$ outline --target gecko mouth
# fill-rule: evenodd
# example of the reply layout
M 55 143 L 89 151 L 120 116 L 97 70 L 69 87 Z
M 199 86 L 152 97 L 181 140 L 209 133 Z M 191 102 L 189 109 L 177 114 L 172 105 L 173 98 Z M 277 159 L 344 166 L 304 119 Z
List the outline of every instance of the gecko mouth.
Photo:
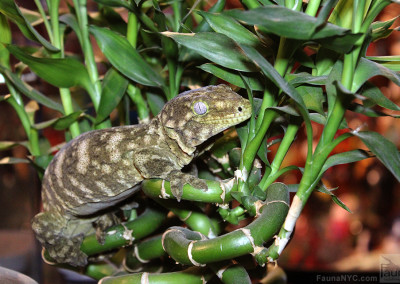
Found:
M 241 110 L 240 112 L 224 114 L 223 113 L 219 114 L 222 116 L 216 118 L 216 117 L 212 118 L 212 117 L 203 120 L 202 123 L 210 124 L 229 125 L 235 125 L 248 119 L 251 115 L 251 108 L 247 107 L 241 107 L 240 106 Z

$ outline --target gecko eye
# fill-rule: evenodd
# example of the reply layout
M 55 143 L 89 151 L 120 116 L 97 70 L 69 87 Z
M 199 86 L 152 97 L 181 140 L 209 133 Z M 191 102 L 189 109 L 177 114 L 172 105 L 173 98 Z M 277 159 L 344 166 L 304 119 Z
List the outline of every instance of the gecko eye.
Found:
M 208 107 L 204 102 L 198 101 L 200 102 L 196 102 L 193 106 L 193 109 L 196 114 L 200 115 L 204 115 L 208 111 Z

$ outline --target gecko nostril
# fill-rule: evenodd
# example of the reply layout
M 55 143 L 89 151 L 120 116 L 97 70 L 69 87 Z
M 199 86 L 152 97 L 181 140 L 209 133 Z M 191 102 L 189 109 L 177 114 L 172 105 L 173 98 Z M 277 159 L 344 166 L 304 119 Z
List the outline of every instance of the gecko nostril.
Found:
M 240 112 L 242 112 L 242 107 L 240 105 L 238 108 L 239 113 Z

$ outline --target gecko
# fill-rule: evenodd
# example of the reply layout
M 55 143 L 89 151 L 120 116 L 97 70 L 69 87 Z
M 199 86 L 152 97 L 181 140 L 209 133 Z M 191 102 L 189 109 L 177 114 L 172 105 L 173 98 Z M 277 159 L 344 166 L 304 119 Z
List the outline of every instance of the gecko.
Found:
M 184 185 L 189 184 L 198 190 L 207 190 L 207 182 L 180 170 L 190 163 L 198 154 L 198 146 L 213 136 L 232 126 L 247 120 L 251 115 L 252 110 L 250 102 L 233 91 L 226 85 L 217 85 L 186 91 L 166 103 L 160 112 L 149 123 L 114 127 L 86 132 L 71 140 L 58 151 L 45 171 L 42 182 L 42 198 L 43 210 L 32 219 L 32 228 L 38 240 L 56 262 L 82 267 L 88 263 L 88 256 L 79 249 L 85 236 L 98 230 L 103 231 L 115 223 L 107 212 L 118 206 L 140 189 L 140 183 L 145 179 L 158 178 L 170 181 L 172 194 L 180 201 Z

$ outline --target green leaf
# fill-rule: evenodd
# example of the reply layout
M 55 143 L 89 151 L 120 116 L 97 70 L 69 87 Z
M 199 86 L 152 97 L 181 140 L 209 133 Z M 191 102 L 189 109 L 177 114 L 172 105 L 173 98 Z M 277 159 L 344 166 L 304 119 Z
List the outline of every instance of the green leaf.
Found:
M 246 87 L 237 71 L 234 71 L 227 68 L 221 67 L 211 63 L 207 63 L 198 67 L 201 69 L 212 74 L 217 77 L 232 84 L 242 88 Z M 264 86 L 260 77 L 255 73 L 246 73 L 242 74 L 248 81 L 249 87 L 254 91 L 260 91 L 264 90 Z
M 26 37 L 31 40 L 41 43 L 46 49 L 52 52 L 58 52 L 59 49 L 50 44 L 46 39 L 37 32 L 25 17 L 24 17 L 19 8 L 13 0 L 0 0 L 0 13 L 4 14 L 8 18 L 15 23 L 24 35 Z
M 319 113 L 310 113 L 310 119 L 315 122 L 320 124 L 325 125 L 327 120 L 325 115 L 323 115 Z M 345 120 L 346 119 L 343 119 L 339 127 L 339 129 L 344 129 L 348 128 L 348 126 Z
M 350 213 L 352 213 L 352 212 L 340 199 L 329 190 L 323 185 L 321 186 L 319 186 L 318 189 L 319 192 L 324 193 L 330 195 L 333 201 L 338 205 Z
M 148 86 L 160 87 L 163 86 L 163 80 L 159 74 L 155 72 L 145 60 L 141 56 L 133 46 L 128 42 L 126 38 L 108 29 L 94 26 L 90 26 L 90 31 L 95 37 L 100 48 L 112 65 L 125 76 L 140 84 Z
M 246 46 L 241 46 L 247 56 L 256 64 L 260 67 L 265 76 L 267 77 L 277 86 L 290 97 L 299 105 L 302 110 L 302 114 L 307 118 L 308 117 L 308 112 L 304 101 L 300 95 L 292 85 L 284 80 L 284 79 L 268 61 L 260 54 L 254 49 L 250 47 Z
M 25 146 L 23 147 L 28 147 L 28 142 L 26 141 L 21 142 L 9 141 L 0 141 L 0 151 L 2 151 L 7 150 L 20 145 Z
M 313 17 L 303 13 L 280 6 L 273 6 L 262 7 L 246 11 L 238 10 L 230 10 L 225 13 L 247 24 L 255 25 L 263 28 L 263 31 L 284 37 L 304 41 L 315 41 L 332 50 L 339 51 L 343 53 L 347 52 L 352 48 L 354 44 L 363 34 L 351 34 L 350 30 L 325 22 L 318 18 Z
M 39 130 L 42 129 L 52 126 L 54 129 L 59 130 L 64 130 L 68 128 L 71 124 L 75 122 L 81 117 L 83 112 L 82 111 L 78 111 L 70 114 L 69 115 L 43 122 L 35 124 L 32 127 Z
M 113 7 L 123 7 L 133 12 L 134 12 L 133 8 L 129 1 L 121 0 L 93 0 L 96 2 L 102 4 L 106 6 Z
M 371 153 L 364 150 L 359 149 L 357 150 L 353 150 L 336 154 L 333 155 L 328 158 L 325 163 L 321 171 L 322 173 L 326 171 L 328 169 L 334 166 L 343 164 L 347 164 L 363 160 L 369 158 L 374 157 Z
M 38 58 L 25 53 L 22 49 L 14 45 L 8 45 L 7 48 L 15 57 L 30 67 L 29 68 L 40 77 L 52 85 L 62 88 L 68 88 L 76 86 L 80 86 L 86 89 L 91 96 L 95 93 L 87 71 L 84 65 L 80 62 L 72 58 Z
M 83 46 L 82 35 L 78 22 L 75 15 L 71 14 L 64 14 L 59 17 L 59 21 L 67 25 L 72 28 L 78 38 L 80 45 Z
M 369 99 L 376 104 L 387 109 L 399 111 L 400 107 L 390 100 L 383 95 L 379 88 L 372 84 L 368 82 L 366 82 L 366 83 L 361 90 L 361 95 Z
M 393 71 L 398 72 L 400 72 L 400 56 L 376 56 L 374 57 L 367 57 L 367 59 L 374 61 L 388 68 Z
M 307 108 L 315 111 L 322 114 L 324 113 L 324 109 L 323 104 L 325 102 L 325 98 L 323 94 L 323 90 L 319 87 L 309 86 L 303 86 L 305 85 L 295 88 L 302 97 Z
M 371 24 L 371 31 L 372 41 L 376 41 L 380 39 L 388 37 L 392 32 L 394 30 L 389 28 L 393 25 L 393 24 L 398 18 L 399 16 L 396 17 L 387 21 L 381 22 L 382 21 L 377 21 Z
M 28 163 L 29 163 L 29 160 L 20 158 L 10 157 L 5 157 L 1 159 L 0 160 L 0 165 L 9 164 Z
M 153 115 L 156 116 L 161 110 L 165 104 L 166 103 L 163 97 L 157 94 L 151 93 L 152 92 L 147 92 L 146 94 L 149 107 Z
M 248 24 L 260 26 L 265 28 L 269 32 L 283 37 L 301 40 L 312 40 L 331 37 L 334 36 L 342 36 L 348 33 L 349 30 L 340 27 L 329 23 L 322 25 L 317 18 L 307 15 L 307 14 L 279 6 L 267 6 L 245 11 L 243 10 L 232 10 L 225 12 L 229 15 L 236 19 L 244 22 Z
M 395 176 L 398 181 L 400 181 L 400 155 L 399 151 L 394 144 L 383 136 L 378 133 L 369 131 L 356 132 L 356 130 L 353 134 L 361 139 L 364 144 L 372 151 L 385 166 Z
M 290 73 L 285 76 L 286 79 L 295 87 L 305 84 L 313 85 L 317 85 L 317 86 L 326 84 L 327 76 L 312 76 L 311 74 L 304 72 L 300 72 L 302 73 Z
M 383 76 L 389 79 L 395 83 L 395 84 L 400 85 L 400 75 L 386 67 L 373 61 L 363 58 L 361 58 L 356 69 L 354 73 L 353 85 L 352 86 L 352 91 L 356 92 L 367 80 L 375 76 Z
M 366 106 L 355 103 L 351 103 L 348 109 L 354 112 L 359 113 L 366 116 L 371 117 L 377 117 L 390 116 L 396 118 L 400 118 L 400 116 L 398 115 L 388 114 L 374 109 L 370 107 L 366 107 Z
M 255 47 L 259 46 L 261 41 L 251 32 L 234 19 L 224 14 L 215 14 L 202 11 L 197 12 L 204 18 L 215 32 L 223 34 L 229 37 L 238 43 L 247 45 Z
M 117 106 L 121 100 L 125 92 L 128 85 L 128 80 L 117 71 L 113 68 L 106 73 L 103 81 L 101 97 L 99 107 L 97 111 L 97 116 L 95 122 L 97 124 L 107 118 L 110 114 Z
M 9 23 L 7 19 L 4 15 L 0 13 L 0 64 L 8 67 L 10 66 L 9 53 L 6 48 L 2 43 L 7 44 L 11 43 L 12 39 L 11 29 Z M 0 77 L 0 82 L 2 81 Z
M 248 58 L 243 55 L 243 52 L 239 46 L 231 39 L 225 35 L 218 33 L 211 33 L 207 32 L 192 34 L 194 33 L 184 33 L 162 32 L 163 35 L 173 38 L 175 41 L 191 50 L 195 51 L 204 57 L 213 62 L 227 68 L 239 71 L 249 72 L 258 70 L 255 66 Z
M 24 82 L 15 74 L 6 68 L 0 65 L 0 73 L 4 75 L 13 85 L 16 88 L 22 93 L 26 95 L 29 98 L 45 106 L 58 111 L 61 113 L 65 113 L 62 105 L 52 100 L 43 94 L 33 88 L 29 85 Z

